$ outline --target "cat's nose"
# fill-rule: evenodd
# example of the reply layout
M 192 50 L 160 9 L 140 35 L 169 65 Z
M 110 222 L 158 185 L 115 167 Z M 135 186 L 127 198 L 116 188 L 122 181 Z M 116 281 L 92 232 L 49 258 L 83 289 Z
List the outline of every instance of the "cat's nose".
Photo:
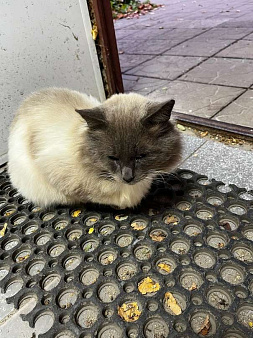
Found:
M 128 167 L 123 167 L 122 170 L 122 177 L 125 182 L 130 183 L 132 180 L 133 182 L 134 176 L 132 168 Z

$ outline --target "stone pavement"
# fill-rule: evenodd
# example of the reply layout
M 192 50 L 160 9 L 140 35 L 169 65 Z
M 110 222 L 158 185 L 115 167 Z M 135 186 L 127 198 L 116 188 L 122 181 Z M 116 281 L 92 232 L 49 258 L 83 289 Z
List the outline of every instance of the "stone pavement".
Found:
M 133 91 L 159 99 L 172 98 L 176 100 L 175 111 L 253 128 L 253 2 L 245 0 L 156 0 L 155 2 L 165 6 L 137 19 L 123 19 L 115 22 L 115 27 L 125 90 L 126 92 Z

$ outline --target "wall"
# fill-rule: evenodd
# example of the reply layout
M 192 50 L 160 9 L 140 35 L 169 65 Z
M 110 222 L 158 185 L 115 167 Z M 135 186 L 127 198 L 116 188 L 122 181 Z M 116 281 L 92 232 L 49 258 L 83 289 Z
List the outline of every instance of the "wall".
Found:
M 16 109 L 24 97 L 31 92 L 40 88 L 51 86 L 60 86 L 82 91 L 93 95 L 101 100 L 104 100 L 104 91 L 94 43 L 91 34 L 91 28 L 86 0 L 24 0 L 20 1 L 0 0 L 0 129 L 0 164 L 7 160 L 7 147 L 8 129 Z

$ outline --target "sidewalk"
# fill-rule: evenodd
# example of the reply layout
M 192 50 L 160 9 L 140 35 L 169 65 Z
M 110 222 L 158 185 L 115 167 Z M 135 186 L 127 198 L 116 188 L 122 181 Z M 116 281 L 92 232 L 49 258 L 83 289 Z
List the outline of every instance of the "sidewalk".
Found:
M 253 128 L 253 4 L 247 1 L 209 0 L 202 1 L 156 0 L 156 2 L 165 6 L 137 19 L 123 19 L 115 22 L 115 27 L 125 90 L 126 92 L 133 91 L 159 99 L 172 98 L 176 100 L 175 111 Z

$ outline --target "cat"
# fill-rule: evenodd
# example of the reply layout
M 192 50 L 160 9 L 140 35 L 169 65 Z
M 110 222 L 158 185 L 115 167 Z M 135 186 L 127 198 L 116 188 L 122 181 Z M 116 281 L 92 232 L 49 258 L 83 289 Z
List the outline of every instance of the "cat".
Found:
M 163 172 L 171 172 L 179 162 L 181 151 L 181 140 L 178 132 L 170 121 L 171 112 L 175 101 L 157 102 L 135 93 L 113 95 L 103 103 L 88 95 L 72 90 L 61 88 L 48 88 L 32 94 L 21 105 L 11 125 L 9 138 L 8 165 L 8 170 L 12 184 L 27 199 L 37 205 L 44 207 L 52 205 L 66 205 L 78 203 L 95 203 L 113 206 L 120 209 L 136 207 L 148 192 L 154 177 Z

